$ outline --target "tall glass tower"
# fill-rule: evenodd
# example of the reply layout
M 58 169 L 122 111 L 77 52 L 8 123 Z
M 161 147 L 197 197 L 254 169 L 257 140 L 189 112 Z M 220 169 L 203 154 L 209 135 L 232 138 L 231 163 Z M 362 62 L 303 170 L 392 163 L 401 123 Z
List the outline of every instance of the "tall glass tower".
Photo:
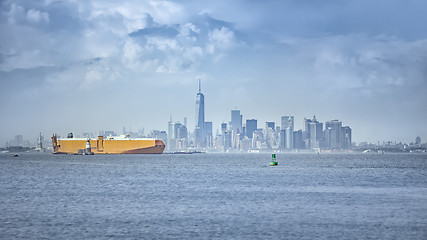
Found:
M 284 130 L 285 130 L 285 148 L 289 150 L 292 150 L 293 148 L 293 141 L 294 123 L 294 116 L 290 115 L 288 116 L 282 116 L 281 119 L 281 129 Z
M 199 79 L 199 90 L 196 96 L 196 115 L 195 113 L 196 118 L 195 123 L 196 121 L 195 132 L 195 142 L 197 147 L 204 147 L 205 145 L 205 121 L 204 100 L 204 96 L 202 92 L 201 91 L 201 83 Z
M 240 110 L 231 110 L 231 125 L 233 133 L 233 134 L 242 133 L 242 117 L 240 113 Z

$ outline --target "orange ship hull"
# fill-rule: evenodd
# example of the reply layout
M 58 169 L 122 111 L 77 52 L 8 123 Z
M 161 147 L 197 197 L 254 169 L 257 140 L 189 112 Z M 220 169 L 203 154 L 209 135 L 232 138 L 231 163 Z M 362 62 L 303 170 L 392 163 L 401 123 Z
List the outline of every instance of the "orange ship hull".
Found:
M 53 152 L 55 154 L 84 154 L 89 151 L 93 154 L 162 154 L 165 148 L 165 144 L 161 140 L 140 138 L 120 138 L 112 137 L 105 139 L 101 136 L 97 139 L 69 138 L 65 138 L 63 139 L 57 138 L 55 134 L 52 138 Z M 90 151 L 87 148 L 88 141 L 90 144 Z

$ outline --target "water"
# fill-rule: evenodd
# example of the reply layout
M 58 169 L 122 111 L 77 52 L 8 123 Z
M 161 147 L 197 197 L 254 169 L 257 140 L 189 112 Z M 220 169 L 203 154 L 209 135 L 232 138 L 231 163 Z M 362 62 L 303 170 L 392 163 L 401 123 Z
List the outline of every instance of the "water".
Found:
M 267 154 L 124 155 L 88 156 L 77 156 L 25 153 L 16 158 L 8 154 L 0 154 L 0 239 L 7 239 L 137 239 L 365 239 L 427 239 L 427 155 L 423 154 L 277 154 L 279 165 L 273 167 L 267 166 L 272 156 Z

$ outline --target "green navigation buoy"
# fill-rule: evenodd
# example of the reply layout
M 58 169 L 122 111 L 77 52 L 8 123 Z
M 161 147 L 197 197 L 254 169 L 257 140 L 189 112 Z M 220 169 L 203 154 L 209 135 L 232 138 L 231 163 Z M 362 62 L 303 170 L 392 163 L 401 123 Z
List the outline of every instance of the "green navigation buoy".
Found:
M 272 154 L 272 160 L 270 162 L 270 166 L 274 166 L 278 165 L 278 162 L 276 160 L 276 154 Z

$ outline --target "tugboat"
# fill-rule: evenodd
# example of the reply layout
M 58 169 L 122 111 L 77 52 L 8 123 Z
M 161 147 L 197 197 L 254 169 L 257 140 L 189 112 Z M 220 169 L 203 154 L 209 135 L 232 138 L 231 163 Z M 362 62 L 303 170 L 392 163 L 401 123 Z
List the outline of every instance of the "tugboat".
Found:
M 270 166 L 277 166 L 278 165 L 278 161 L 276 161 L 276 154 L 272 154 L 272 160 L 270 162 Z

